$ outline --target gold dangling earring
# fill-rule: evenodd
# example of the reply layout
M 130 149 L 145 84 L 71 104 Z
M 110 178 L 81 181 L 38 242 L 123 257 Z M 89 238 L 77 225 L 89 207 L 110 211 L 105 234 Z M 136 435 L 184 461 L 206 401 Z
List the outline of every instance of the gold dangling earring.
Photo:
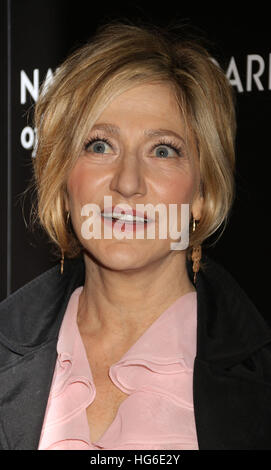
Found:
M 61 247 L 61 255 L 62 253 L 60 263 L 61 267 L 60 270 L 61 274 L 63 274 L 64 268 L 64 251 Z M 68 211 L 66 219 L 66 223 L 67 225 L 70 217 L 70 214 Z
M 196 275 L 200 268 L 200 263 L 202 252 L 201 245 L 198 245 L 193 247 L 192 252 L 193 269 L 194 275 L 194 285 L 196 281 Z M 193 217 L 193 232 L 195 232 L 196 228 L 196 221 Z

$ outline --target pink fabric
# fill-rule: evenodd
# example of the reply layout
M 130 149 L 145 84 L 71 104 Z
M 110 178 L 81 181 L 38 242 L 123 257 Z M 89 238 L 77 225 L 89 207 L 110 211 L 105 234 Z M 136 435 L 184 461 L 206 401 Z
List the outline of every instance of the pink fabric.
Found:
M 58 357 L 46 411 L 39 445 L 39 449 L 43 450 L 140 449 L 198 449 L 193 403 L 193 368 L 196 351 L 196 335 L 197 309 L 196 292 L 192 292 L 180 297 L 167 309 L 158 318 L 143 334 L 121 359 L 110 367 L 109 374 L 115 385 L 129 395 L 120 405 L 115 419 L 97 442 L 91 442 L 86 409 L 95 399 L 95 386 L 86 353 L 77 324 L 77 313 L 79 297 L 83 286 L 76 289 L 71 296 L 61 327 L 57 347 Z

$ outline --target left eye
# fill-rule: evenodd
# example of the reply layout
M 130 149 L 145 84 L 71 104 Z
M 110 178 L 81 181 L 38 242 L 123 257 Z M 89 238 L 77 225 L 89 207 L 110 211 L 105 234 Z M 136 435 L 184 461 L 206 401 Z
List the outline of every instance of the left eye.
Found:
M 177 151 L 170 147 L 171 146 L 164 145 L 160 145 L 155 148 L 155 153 L 157 157 L 161 158 L 165 158 L 169 157 L 176 156 Z
M 93 140 L 95 141 L 88 142 L 85 147 L 85 150 L 88 152 L 101 153 L 101 154 L 106 153 L 111 153 L 106 151 L 107 146 L 110 150 L 110 145 L 104 141 L 102 140 Z

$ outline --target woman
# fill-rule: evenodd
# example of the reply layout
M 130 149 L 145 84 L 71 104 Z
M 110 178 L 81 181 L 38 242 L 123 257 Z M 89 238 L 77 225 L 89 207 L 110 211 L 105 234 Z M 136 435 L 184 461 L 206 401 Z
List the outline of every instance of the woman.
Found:
M 61 263 L 24 286 L 1 303 L 0 446 L 7 449 L 270 449 L 271 349 L 271 332 L 245 294 L 225 270 L 200 252 L 203 241 L 227 221 L 233 198 L 235 116 L 231 89 L 223 73 L 200 45 L 174 37 L 153 27 L 116 23 L 103 26 L 91 42 L 76 52 L 60 66 L 51 85 L 41 93 L 36 108 L 35 123 L 38 133 L 34 172 L 38 198 L 38 214 L 40 222 L 61 252 Z M 189 233 L 189 243 L 174 248 L 175 237 L 169 229 L 172 222 L 183 239 L 187 228 Z M 165 224 L 173 205 L 177 210 L 171 222 Z M 167 232 L 161 237 L 160 227 Z M 149 229 L 154 229 L 154 236 L 150 236 Z

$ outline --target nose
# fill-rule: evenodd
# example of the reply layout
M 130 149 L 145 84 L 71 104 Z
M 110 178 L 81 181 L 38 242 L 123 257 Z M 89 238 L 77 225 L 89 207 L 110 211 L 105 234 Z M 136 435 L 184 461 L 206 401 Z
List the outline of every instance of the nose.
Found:
M 118 166 L 114 170 L 114 174 L 111 181 L 110 188 L 112 191 L 116 191 L 124 197 L 127 198 L 131 198 L 132 196 L 145 194 L 146 190 L 145 182 L 142 165 L 136 155 L 130 154 L 119 160 Z

